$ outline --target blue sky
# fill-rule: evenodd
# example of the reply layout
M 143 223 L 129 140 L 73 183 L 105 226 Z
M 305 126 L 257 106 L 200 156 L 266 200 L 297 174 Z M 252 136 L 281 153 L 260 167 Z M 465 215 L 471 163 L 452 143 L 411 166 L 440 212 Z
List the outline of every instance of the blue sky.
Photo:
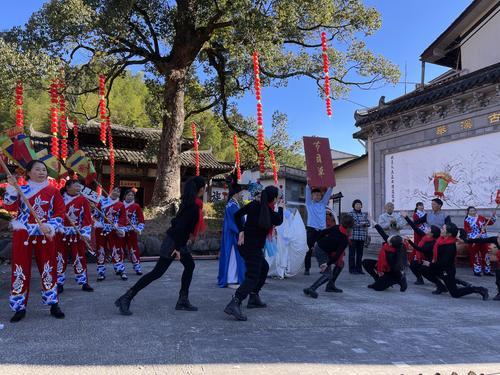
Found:
M 404 94 L 405 84 L 400 84 L 393 86 L 387 85 L 376 90 L 367 91 L 354 88 L 346 99 L 333 102 L 333 118 L 329 119 L 326 115 L 324 100 L 318 97 L 315 82 L 305 78 L 290 81 L 287 87 L 277 89 L 263 88 L 262 92 L 265 124 L 269 127 L 272 113 L 276 110 L 286 113 L 289 119 L 289 133 L 293 139 L 299 139 L 304 135 L 312 135 L 328 137 L 332 148 L 356 154 L 362 154 L 365 149 L 351 136 L 355 129 L 353 114 L 356 109 L 375 106 L 381 95 L 385 95 L 387 101 Z M 420 65 L 419 56 L 430 43 L 470 4 L 472 0 L 365 0 L 365 4 L 375 7 L 381 13 L 382 27 L 376 34 L 366 39 L 367 46 L 375 52 L 381 54 L 400 67 L 402 74 L 401 81 L 404 81 L 404 68 L 407 63 L 407 82 L 420 82 Z M 16 25 L 24 24 L 32 13 L 40 8 L 44 0 L 3 1 L 0 16 L 0 30 L 4 30 Z M 238 101 L 239 111 L 245 115 L 255 115 L 255 101 L 251 93 Z M 447 69 L 427 64 L 426 69 L 426 81 L 430 80 Z M 407 84 L 407 90 L 411 91 L 415 84 Z

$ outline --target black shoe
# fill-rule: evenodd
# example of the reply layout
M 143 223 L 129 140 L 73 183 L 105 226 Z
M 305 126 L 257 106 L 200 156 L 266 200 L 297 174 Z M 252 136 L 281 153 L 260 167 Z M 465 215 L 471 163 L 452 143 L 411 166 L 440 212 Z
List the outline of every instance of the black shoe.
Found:
M 330 281 L 326 286 L 325 291 L 326 292 L 341 293 L 344 291 L 341 289 L 336 287 L 335 284 Z
M 304 275 L 310 275 L 310 271 L 311 270 L 307 269 L 304 271 Z
M 241 312 L 241 302 L 238 298 L 234 296 L 228 305 L 225 307 L 224 312 L 229 315 L 232 315 L 236 320 L 241 321 L 246 321 L 247 317 Z
M 355 270 L 351 269 L 349 271 L 350 274 L 356 274 Z
M 130 308 L 130 304 L 135 294 L 133 293 L 132 289 L 129 289 L 125 294 L 118 298 L 115 302 L 115 306 L 119 308 L 120 314 L 125 315 L 132 315 L 132 312 L 128 309 Z
M 191 304 L 188 298 L 188 294 L 186 293 L 180 293 L 179 296 L 175 309 L 177 310 L 192 311 L 198 311 L 198 308 L 192 305 Z
M 247 308 L 263 308 L 267 307 L 267 305 L 261 301 L 259 294 L 254 293 L 250 293 L 249 298 L 247 305 Z
M 64 288 L 63 285 L 58 284 L 57 287 L 57 293 L 60 294 L 64 292 Z
M 399 286 L 400 284 L 400 292 L 405 292 L 407 289 L 408 288 L 406 276 L 404 275 L 402 275 L 402 276 Z
M 98 275 L 97 278 L 97 282 L 99 282 L 104 281 L 106 277 L 104 276 L 106 275 Z
M 82 291 L 88 292 L 92 292 L 95 290 L 87 283 L 82 285 Z
M 318 294 L 314 289 L 310 288 L 307 288 L 303 289 L 303 291 L 304 294 L 316 299 L 317 297 L 318 299 Z
M 494 276 L 496 275 L 494 273 L 490 271 L 491 272 L 483 272 L 484 277 L 485 276 L 491 276 L 489 277 Z
M 24 309 L 16 312 L 15 313 L 10 320 L 11 323 L 15 323 L 20 321 L 25 318 L 26 314 L 26 310 Z
M 52 305 L 51 306 L 50 311 L 50 315 L 56 318 L 57 319 L 61 319 L 65 318 L 65 314 L 62 311 L 57 303 Z
M 128 280 L 128 276 L 124 273 L 120 273 L 120 276 L 123 281 L 127 281 Z
M 479 293 L 482 297 L 483 301 L 484 301 L 488 300 L 489 296 L 489 293 L 487 288 L 481 287 L 476 287 L 476 292 Z
M 481 277 L 481 275 L 482 277 L 481 272 L 474 272 L 474 276 Z
M 136 275 L 141 276 L 143 275 L 142 271 L 136 271 Z
M 422 278 L 418 278 L 414 284 L 415 285 L 424 285 L 424 280 Z
M 493 300 L 498 301 L 500 301 L 500 292 L 498 293 L 497 294 L 493 299 Z
M 374 289 L 375 284 L 369 284 L 367 287 L 371 289 Z
M 435 295 L 440 295 L 440 294 L 448 292 L 446 290 L 438 289 L 435 290 L 431 293 Z

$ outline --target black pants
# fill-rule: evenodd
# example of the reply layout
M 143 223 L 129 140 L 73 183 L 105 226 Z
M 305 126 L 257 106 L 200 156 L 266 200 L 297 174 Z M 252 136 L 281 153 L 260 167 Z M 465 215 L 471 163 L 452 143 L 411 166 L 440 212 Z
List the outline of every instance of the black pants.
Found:
M 359 271 L 358 272 L 362 270 L 362 261 L 364 248 L 364 244 L 365 242 L 361 240 L 351 240 L 351 245 L 349 248 L 349 270 L 350 272 L 357 271 Z
M 305 269 L 308 270 L 311 268 L 311 259 L 315 244 L 319 236 L 320 231 L 317 230 L 311 227 L 306 227 L 307 241 L 308 250 L 305 256 Z
M 426 269 L 422 268 L 424 276 L 427 274 L 429 280 L 436 283 L 438 289 L 443 288 L 443 281 L 445 286 L 448 290 L 450 294 L 453 298 L 459 298 L 466 295 L 477 293 L 477 288 L 472 286 L 460 287 L 460 289 L 457 285 L 455 277 L 456 271 L 452 268 L 448 270 L 444 270 L 440 268 L 433 264 Z
M 422 280 L 422 274 L 421 269 L 422 265 L 421 263 L 416 261 L 412 261 L 409 267 L 418 280 Z
M 269 269 L 269 265 L 265 259 L 262 249 L 249 248 L 244 245 L 239 248 L 240 254 L 244 260 L 246 268 L 245 279 L 238 289 L 236 290 L 235 295 L 242 302 L 250 293 L 254 293 L 258 294 L 265 283 Z
M 366 259 L 362 261 L 362 264 L 367 273 L 374 279 L 373 289 L 377 291 L 382 291 L 396 284 L 401 284 L 402 276 L 401 272 L 397 273 L 385 273 L 381 276 L 377 275 L 376 266 L 377 260 L 371 259 Z
M 166 236 L 166 237 L 162 244 L 160 258 L 156 264 L 152 271 L 142 276 L 132 288 L 134 295 L 151 283 L 162 276 L 167 270 L 175 258 L 168 256 L 168 257 L 163 254 L 171 254 L 176 246 L 170 237 Z M 188 252 L 181 252 L 180 261 L 184 267 L 181 279 L 181 285 L 180 294 L 188 295 L 195 265 L 192 255 Z

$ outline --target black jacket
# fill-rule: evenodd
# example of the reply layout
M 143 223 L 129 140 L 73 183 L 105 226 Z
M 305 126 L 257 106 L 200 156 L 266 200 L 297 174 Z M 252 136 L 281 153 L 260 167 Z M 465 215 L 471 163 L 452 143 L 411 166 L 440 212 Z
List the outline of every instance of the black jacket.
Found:
M 426 261 L 432 261 L 433 255 L 433 249 L 435 242 L 435 240 L 425 242 L 423 246 L 419 246 L 412 241 L 413 240 L 408 240 L 408 241 L 413 248 L 418 251 L 422 253 L 423 253 L 424 257 Z
M 194 203 L 186 207 L 179 211 L 174 219 L 172 219 L 171 226 L 167 231 L 167 235 L 171 237 L 174 241 L 177 250 L 181 251 L 181 249 L 185 247 L 188 240 L 190 236 L 193 232 L 199 219 L 199 207 Z
M 345 250 L 349 243 L 348 237 L 341 232 L 338 225 L 322 230 L 317 241 L 317 245 L 324 251 L 330 255 L 328 265 L 335 263 Z
M 439 246 L 437 250 L 438 251 L 437 260 L 435 263 L 435 267 L 439 268 L 441 270 L 446 271 L 450 273 L 455 271 L 455 260 L 457 251 L 456 244 L 452 243 L 453 244 L 444 244 Z
M 247 248 L 259 250 L 263 249 L 265 245 L 265 241 L 269 231 L 260 227 L 259 225 L 260 207 L 260 202 L 256 201 L 253 201 L 243 207 L 234 214 L 234 218 L 240 232 L 244 230 L 244 246 Z M 271 222 L 273 226 L 278 226 L 282 224 L 283 220 L 283 208 L 280 207 L 277 213 L 270 208 L 268 208 L 271 216 Z M 246 214 L 246 220 L 244 224 L 242 224 L 243 220 L 242 219 Z

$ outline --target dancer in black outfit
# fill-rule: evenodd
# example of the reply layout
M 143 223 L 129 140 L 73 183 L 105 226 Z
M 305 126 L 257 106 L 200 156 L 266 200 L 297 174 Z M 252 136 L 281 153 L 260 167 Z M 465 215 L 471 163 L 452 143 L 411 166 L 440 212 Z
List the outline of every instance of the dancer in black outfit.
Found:
M 456 274 L 455 259 L 457 250 L 456 247 L 456 237 L 458 233 L 458 229 L 456 225 L 452 223 L 448 223 L 442 227 L 441 236 L 437 240 L 434 246 L 432 263 L 423 262 L 422 273 L 425 277 L 433 282 L 437 285 L 442 281 L 453 298 L 459 298 L 463 296 L 475 293 L 480 294 L 485 301 L 489 298 L 488 291 L 485 287 L 466 286 L 461 288 L 457 287 L 455 276 Z
M 374 223 L 374 227 L 384 240 L 384 243 L 381 248 L 377 260 L 370 259 L 366 259 L 362 262 L 364 269 L 374 278 L 374 283 L 367 286 L 377 291 L 382 291 L 390 287 L 395 284 L 400 284 L 400 292 L 405 292 L 407 288 L 407 282 L 404 270 L 406 263 L 406 251 L 402 237 L 398 235 L 388 236 L 380 225 Z
M 203 204 L 201 200 L 205 191 L 205 180 L 201 177 L 197 176 L 192 178 L 186 183 L 182 197 L 179 211 L 171 223 L 171 227 L 167 231 L 165 238 L 160 249 L 160 258 L 155 266 L 153 270 L 141 277 L 134 286 L 114 302 L 119 309 L 121 314 L 126 315 L 132 315 L 129 309 L 131 301 L 138 292 L 160 277 L 165 273 L 172 262 L 176 259 L 180 259 L 184 269 L 181 279 L 181 288 L 179 294 L 179 298 L 176 305 L 176 310 L 197 311 L 198 309 L 190 303 L 188 298 L 189 288 L 195 266 L 194 260 L 186 246 L 188 240 L 193 239 L 204 230 L 204 226 L 202 208 Z
M 269 268 L 268 264 L 264 257 L 263 249 L 265 244 L 266 237 L 270 234 L 274 226 L 278 226 L 282 224 L 283 220 L 283 212 L 284 202 L 280 200 L 278 212 L 275 212 L 274 208 L 279 192 L 278 188 L 271 186 L 267 186 L 261 193 L 260 201 L 253 201 L 236 212 L 234 216 L 240 231 L 238 243 L 239 251 L 245 262 L 246 269 L 245 280 L 236 291 L 232 299 L 223 311 L 227 314 L 232 315 L 238 320 L 244 321 L 248 319 L 241 311 L 241 303 L 250 294 L 247 308 L 262 308 L 267 306 L 261 301 L 259 293 L 265 282 Z M 241 218 L 246 215 L 246 221 L 243 227 Z
M 320 232 L 319 238 L 314 247 L 314 252 L 320 268 L 321 275 L 310 287 L 303 289 L 304 294 L 314 298 L 318 297 L 316 289 L 325 283 L 329 282 L 326 291 L 330 291 L 340 293 L 341 289 L 336 288 L 335 283 L 343 268 L 338 263 L 339 259 L 343 258 L 346 248 L 349 244 L 349 239 L 354 222 L 353 216 L 348 215 L 344 215 L 341 220 L 341 226 L 333 226 Z M 335 267 L 331 271 L 331 266 L 335 264 Z

